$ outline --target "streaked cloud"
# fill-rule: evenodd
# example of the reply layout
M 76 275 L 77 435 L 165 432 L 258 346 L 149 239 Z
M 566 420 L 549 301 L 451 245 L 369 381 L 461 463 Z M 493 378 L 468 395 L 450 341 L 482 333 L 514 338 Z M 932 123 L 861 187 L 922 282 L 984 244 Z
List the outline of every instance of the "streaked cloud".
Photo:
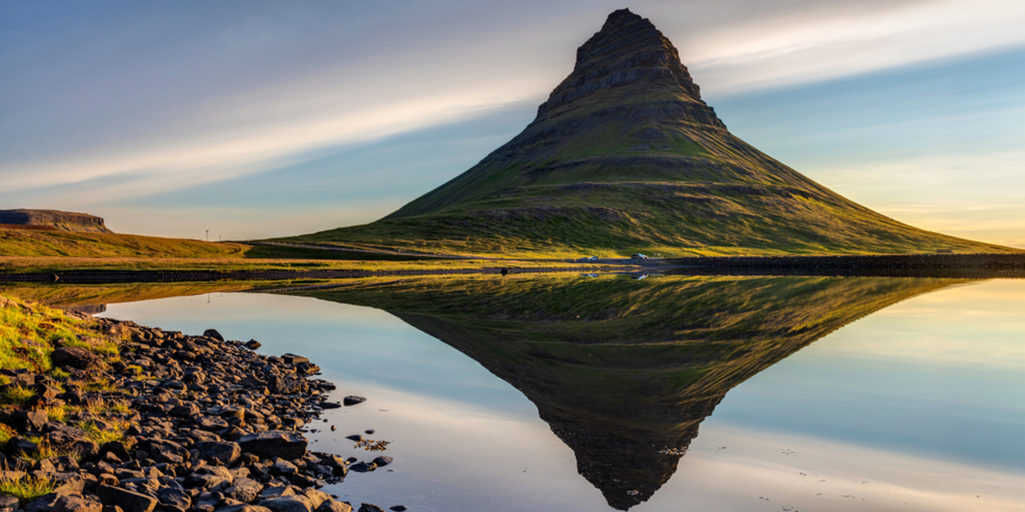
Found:
M 7 71 L 0 78 L 0 202 L 9 207 L 88 208 L 112 221 L 139 224 L 124 202 L 296 167 L 317 155 L 455 123 L 469 123 L 541 101 L 571 69 L 575 47 L 597 30 L 607 13 L 620 5 L 612 1 L 551 3 L 531 0 L 522 3 L 409 1 L 401 5 L 346 2 L 313 5 L 264 2 L 201 4 L 131 4 L 115 2 L 88 7 L 71 4 L 6 4 L 0 25 L 0 65 Z M 783 2 L 740 0 L 693 4 L 648 0 L 630 7 L 653 20 L 676 44 L 709 99 L 789 88 L 1025 44 L 1025 9 L 1011 0 L 882 1 L 799 0 Z M 180 208 L 181 226 L 131 230 L 167 235 L 192 233 L 196 215 Z M 374 209 L 347 205 L 337 208 L 339 225 L 363 222 Z M 384 192 L 364 199 L 383 205 L 403 204 L 425 189 L 402 196 Z M 526 122 L 503 131 L 503 140 L 513 136 Z M 259 236 L 259 225 L 235 235 Z M 302 204 L 302 191 L 293 198 L 292 208 Z M 448 177 L 460 173 L 464 167 L 448 169 Z M 749 128 L 726 120 L 734 128 Z

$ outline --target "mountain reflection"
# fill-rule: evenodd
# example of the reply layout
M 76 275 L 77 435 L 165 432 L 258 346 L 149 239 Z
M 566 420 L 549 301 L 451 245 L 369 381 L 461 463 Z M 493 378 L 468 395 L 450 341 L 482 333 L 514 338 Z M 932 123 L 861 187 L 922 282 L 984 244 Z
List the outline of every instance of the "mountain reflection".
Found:
M 539 415 L 575 454 L 578 472 L 601 491 L 610 506 L 623 511 L 649 499 L 673 474 L 704 418 L 708 417 L 730 389 L 807 345 L 853 321 L 905 299 L 962 281 L 953 279 L 784 277 L 698 277 L 664 276 L 635 281 L 624 276 L 580 277 L 452 278 L 424 278 L 292 291 L 287 293 L 382 309 L 466 354 L 520 391 L 537 406 Z

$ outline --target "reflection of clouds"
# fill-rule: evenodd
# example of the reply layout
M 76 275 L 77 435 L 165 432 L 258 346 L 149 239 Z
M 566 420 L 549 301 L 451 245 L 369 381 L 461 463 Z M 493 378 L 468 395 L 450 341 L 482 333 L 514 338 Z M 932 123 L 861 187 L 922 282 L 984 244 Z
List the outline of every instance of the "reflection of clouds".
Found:
M 875 313 L 870 321 L 855 323 L 833 334 L 829 343 L 819 343 L 808 353 L 830 358 L 842 357 L 883 361 L 888 363 L 959 367 L 970 366 L 1007 369 L 1025 369 L 1025 344 L 1021 343 L 1021 332 L 1025 331 L 1025 285 L 1024 280 L 992 280 L 951 287 L 913 298 Z M 985 339 L 985 350 L 980 350 L 978 339 Z M 900 337 L 899 342 L 894 342 L 895 335 Z
M 860 511 L 901 511 L 908 510 L 963 511 L 967 510 L 1018 511 L 1025 497 L 1025 476 L 1017 474 L 811 438 L 756 431 L 719 425 L 712 418 L 703 425 L 701 435 L 693 442 L 676 475 L 648 504 L 638 507 L 636 511 L 662 510 L 665 504 L 673 502 L 693 504 L 695 510 L 745 511 L 752 510 L 779 510 L 784 507 L 801 510 Z

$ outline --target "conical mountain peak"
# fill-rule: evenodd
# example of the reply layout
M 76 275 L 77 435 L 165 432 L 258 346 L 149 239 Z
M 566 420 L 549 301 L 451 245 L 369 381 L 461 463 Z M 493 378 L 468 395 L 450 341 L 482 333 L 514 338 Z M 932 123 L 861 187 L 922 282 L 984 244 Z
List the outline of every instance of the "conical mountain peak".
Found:
M 699 87 L 694 83 L 686 67 L 681 63 L 678 51 L 672 44 L 650 21 L 625 9 L 611 12 L 602 28 L 578 49 L 574 70 L 551 94 L 548 100 L 539 107 L 538 120 L 555 116 L 577 101 L 594 95 L 609 96 L 612 92 L 621 101 L 640 94 L 665 93 L 661 99 L 673 99 L 701 103 Z
M 924 253 L 938 250 L 962 252 L 1005 252 L 1009 249 L 946 236 L 913 228 L 854 203 L 775 160 L 731 134 L 710 106 L 706 105 L 674 45 L 648 20 L 625 9 L 610 13 L 601 29 L 578 48 L 574 69 L 538 108 L 536 118 L 521 132 L 470 169 L 377 222 L 293 238 L 302 241 L 335 241 L 451 254 L 578 257 L 583 254 L 628 256 L 639 252 L 665 255 L 720 254 Z

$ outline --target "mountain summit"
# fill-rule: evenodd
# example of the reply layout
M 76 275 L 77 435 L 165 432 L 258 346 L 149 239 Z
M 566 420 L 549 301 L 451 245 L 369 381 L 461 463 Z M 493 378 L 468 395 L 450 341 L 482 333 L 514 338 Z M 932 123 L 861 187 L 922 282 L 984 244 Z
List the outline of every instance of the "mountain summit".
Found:
M 639 251 L 673 255 L 714 254 L 780 254 L 960 252 L 1005 252 L 1009 249 L 920 230 L 876 213 L 837 194 L 766 155 L 731 134 L 702 97 L 674 46 L 651 22 L 625 9 L 612 12 L 601 29 L 578 49 L 575 68 L 538 109 L 536 118 L 522 132 L 469 170 L 377 222 L 292 238 L 301 241 L 361 244 L 462 254 L 497 254 L 513 256 L 627 255 Z

